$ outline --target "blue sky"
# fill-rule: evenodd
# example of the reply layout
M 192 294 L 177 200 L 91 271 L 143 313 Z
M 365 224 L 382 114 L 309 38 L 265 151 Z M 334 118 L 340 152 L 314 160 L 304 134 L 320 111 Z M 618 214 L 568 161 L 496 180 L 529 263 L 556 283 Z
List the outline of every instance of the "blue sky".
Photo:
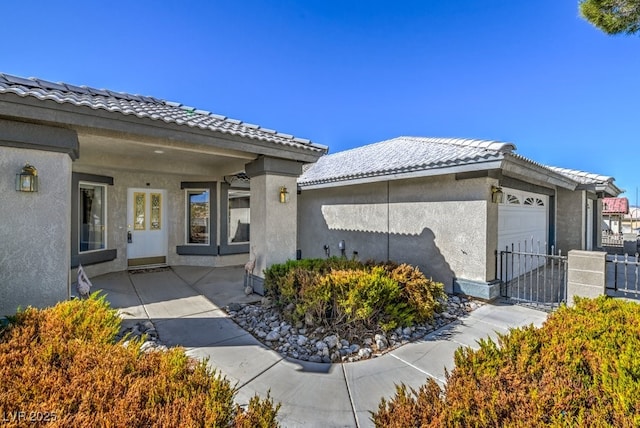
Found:
M 541 163 L 611 175 L 634 204 L 640 180 L 636 171 L 640 158 L 640 44 L 640 36 L 607 36 L 579 17 L 576 0 L 560 0 L 352 1 L 347 0 L 137 1 L 4 1 L 1 34 L 0 72 L 160 97 L 329 145 L 332 153 L 402 135 L 476 138 L 508 141 L 517 145 L 518 153 Z

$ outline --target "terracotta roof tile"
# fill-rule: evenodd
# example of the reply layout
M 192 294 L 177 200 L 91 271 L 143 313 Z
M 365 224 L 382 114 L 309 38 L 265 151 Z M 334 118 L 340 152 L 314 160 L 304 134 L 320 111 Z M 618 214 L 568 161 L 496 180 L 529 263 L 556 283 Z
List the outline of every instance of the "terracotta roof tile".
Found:
M 602 214 L 629 214 L 629 204 L 627 198 L 603 198 L 603 205 Z

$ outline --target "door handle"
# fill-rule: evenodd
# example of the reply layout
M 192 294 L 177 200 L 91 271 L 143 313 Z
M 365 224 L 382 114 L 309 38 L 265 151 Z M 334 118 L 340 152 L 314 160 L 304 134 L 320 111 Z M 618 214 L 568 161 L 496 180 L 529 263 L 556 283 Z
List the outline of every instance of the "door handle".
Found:
M 132 243 L 132 233 L 131 231 L 127 231 L 127 241 L 128 243 Z

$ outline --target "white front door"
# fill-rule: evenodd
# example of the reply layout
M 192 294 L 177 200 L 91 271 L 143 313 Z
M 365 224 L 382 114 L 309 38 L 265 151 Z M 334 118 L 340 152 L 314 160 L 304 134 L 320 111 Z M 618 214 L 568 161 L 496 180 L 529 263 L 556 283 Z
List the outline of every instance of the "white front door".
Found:
M 129 188 L 127 202 L 127 257 L 129 266 L 160 264 L 166 263 L 166 259 L 168 244 L 167 221 L 165 190 L 161 189 L 135 188 Z

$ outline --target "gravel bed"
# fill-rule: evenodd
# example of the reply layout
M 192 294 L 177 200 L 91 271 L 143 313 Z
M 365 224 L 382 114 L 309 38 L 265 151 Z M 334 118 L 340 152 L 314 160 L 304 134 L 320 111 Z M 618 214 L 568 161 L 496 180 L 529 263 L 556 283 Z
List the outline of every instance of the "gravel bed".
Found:
M 293 326 L 283 319 L 279 310 L 274 307 L 267 298 L 263 298 L 261 303 L 253 304 L 233 303 L 224 308 L 230 317 L 240 326 L 270 348 L 289 358 L 322 363 L 353 362 L 376 357 L 409 342 L 422 339 L 434 331 L 466 315 L 483 304 L 483 302 L 449 294 L 444 306 L 444 311 L 436 314 L 431 322 L 397 329 L 388 332 L 378 331 L 370 331 L 352 332 L 350 340 L 323 327 L 307 326 L 300 322 Z

